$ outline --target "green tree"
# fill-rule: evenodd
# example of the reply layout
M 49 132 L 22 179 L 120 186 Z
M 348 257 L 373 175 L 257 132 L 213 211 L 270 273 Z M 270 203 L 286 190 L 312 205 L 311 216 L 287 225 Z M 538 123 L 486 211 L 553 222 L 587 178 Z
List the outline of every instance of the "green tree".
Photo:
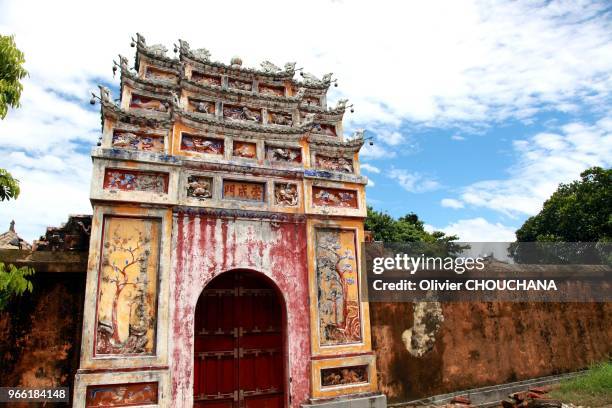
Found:
M 12 199 L 16 199 L 20 194 L 19 181 L 13 177 L 9 172 L 4 169 L 0 168 L 0 201 L 3 201 Z
M 6 36 L 0 35 L 0 119 L 4 119 L 8 112 L 8 107 L 16 108 L 20 106 L 19 102 L 23 88 L 21 80 L 28 75 L 27 71 L 22 67 L 25 61 L 24 55 L 16 46 L 13 36 Z
M 568 184 L 560 184 L 556 192 L 544 203 L 543 208 L 538 214 L 529 218 L 516 232 L 517 242 L 608 242 L 612 241 L 612 169 L 604 169 L 600 167 L 592 167 L 581 173 L 581 179 Z
M 18 268 L 11 264 L 7 267 L 4 263 L 0 262 L 0 311 L 4 309 L 13 296 L 22 296 L 26 291 L 30 292 L 34 289 L 32 283 L 27 277 L 34 274 L 34 270 L 27 267 Z M 0 168 L 0 201 L 15 199 L 18 197 L 20 192 L 18 180 L 13 178 L 9 172 Z
M 459 238 L 454 235 L 447 235 L 443 232 L 437 231 L 430 233 L 425 230 L 423 221 L 421 221 L 417 215 L 413 213 L 406 214 L 396 220 L 388 214 L 374 209 L 370 205 L 367 208 L 367 217 L 365 221 L 365 230 L 372 232 L 375 241 L 392 242 L 448 242 L 455 241 Z
M 4 263 L 0 262 L 0 312 L 4 309 L 13 296 L 20 296 L 26 292 L 32 292 L 33 288 L 33 283 L 26 278 L 34 274 L 34 270 L 27 267 L 18 268 L 11 264 L 6 267 Z

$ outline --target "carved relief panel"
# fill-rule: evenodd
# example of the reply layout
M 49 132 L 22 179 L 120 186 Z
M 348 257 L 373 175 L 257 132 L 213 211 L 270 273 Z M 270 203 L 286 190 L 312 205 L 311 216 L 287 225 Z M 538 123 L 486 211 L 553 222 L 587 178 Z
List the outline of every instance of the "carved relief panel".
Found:
M 241 120 L 257 122 L 262 123 L 262 117 L 261 110 L 253 108 L 252 109 L 244 106 L 223 105 L 223 117 L 234 120 Z
M 332 157 L 316 154 L 315 159 L 315 167 L 327 170 L 348 173 L 353 173 L 353 160 L 343 157 Z
M 292 125 L 292 117 L 290 114 L 282 112 L 274 112 L 270 111 L 268 114 L 268 123 L 277 125 L 290 126 Z
M 321 104 L 320 98 L 317 97 L 307 96 L 303 98 L 303 101 L 308 105 L 316 106 L 320 106 Z
M 193 71 L 191 77 L 192 81 L 211 86 L 221 86 L 221 77 L 219 76 L 208 75 L 201 73 L 197 71 Z
M 123 407 L 127 406 L 157 404 L 158 402 L 158 382 L 150 382 L 148 383 L 134 383 L 122 384 L 102 385 L 88 386 L 86 392 L 86 407 Z
M 353 190 L 339 189 L 335 188 L 319 187 L 313 186 L 312 190 L 313 196 L 313 204 L 317 206 L 343 207 L 348 208 L 358 208 L 357 191 Z
M 266 158 L 271 162 L 288 163 L 302 163 L 302 158 L 301 149 L 299 148 L 281 147 L 265 145 Z
M 256 143 L 237 141 L 233 141 L 233 156 L 237 157 L 248 158 L 253 159 L 257 157 Z
M 298 189 L 297 184 L 291 183 L 275 183 L 274 186 L 275 204 L 277 205 L 293 207 L 298 205 Z
M 104 220 L 96 313 L 95 355 L 155 355 L 157 315 L 157 299 L 161 220 L 150 218 L 131 218 L 107 216 Z
M 247 91 L 251 91 L 252 89 L 252 83 L 238 80 L 230 78 L 228 78 L 228 87 L 231 88 Z
M 215 113 L 215 103 L 211 101 L 202 100 L 189 98 L 188 109 L 192 112 L 202 113 L 214 115 Z
M 212 198 L 213 192 L 213 181 L 212 177 L 198 176 L 193 175 L 188 177 L 187 182 L 187 196 L 203 200 L 203 199 Z
M 113 132 L 112 143 L 112 147 L 131 150 L 139 150 L 155 152 L 164 152 L 164 136 L 150 135 L 125 131 L 116 130 Z
M 321 386 L 325 387 L 356 384 L 368 382 L 368 365 L 358 365 L 360 366 L 338 367 L 321 369 Z
M 174 73 L 155 68 L 151 67 L 147 67 L 145 73 L 145 77 L 148 79 L 168 81 L 172 81 L 177 79 L 177 77 Z
M 269 85 L 259 84 L 259 93 L 264 95 L 279 96 L 285 96 L 285 88 L 281 86 L 275 86 Z
M 316 228 L 315 233 L 316 279 L 318 302 L 317 306 L 319 338 L 320 346 L 342 345 L 360 342 L 362 338 L 356 246 L 356 235 L 354 230 L 323 228 Z
M 168 193 L 168 173 L 160 173 L 154 172 L 119 169 L 106 169 L 103 182 L 103 188 L 107 190 L 136 191 L 141 191 L 159 193 Z
M 328 124 L 314 123 L 312 130 L 317 133 L 318 133 L 330 136 L 337 136 L 336 131 L 336 127 Z
M 222 139 L 209 137 L 199 136 L 183 133 L 181 136 L 181 150 L 202 153 L 219 155 L 223 155 L 224 151 L 224 140 Z
M 263 202 L 265 198 L 265 183 L 252 182 L 233 180 L 223 180 L 223 198 Z
M 160 100 L 139 95 L 135 94 L 132 94 L 130 104 L 130 108 L 134 108 L 153 111 L 163 112 L 167 112 L 168 110 L 167 104 Z

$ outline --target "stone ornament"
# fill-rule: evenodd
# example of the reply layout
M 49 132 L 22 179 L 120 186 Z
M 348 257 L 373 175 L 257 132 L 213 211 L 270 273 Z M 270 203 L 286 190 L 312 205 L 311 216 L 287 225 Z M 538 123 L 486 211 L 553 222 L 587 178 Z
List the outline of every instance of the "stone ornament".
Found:
M 196 198 L 201 200 L 203 199 L 212 198 L 212 184 L 213 182 L 211 177 L 189 176 L 187 186 L 187 196 Z
M 275 200 L 275 204 L 285 206 L 297 206 L 298 202 L 298 192 L 297 185 L 292 183 L 275 183 L 274 188 Z

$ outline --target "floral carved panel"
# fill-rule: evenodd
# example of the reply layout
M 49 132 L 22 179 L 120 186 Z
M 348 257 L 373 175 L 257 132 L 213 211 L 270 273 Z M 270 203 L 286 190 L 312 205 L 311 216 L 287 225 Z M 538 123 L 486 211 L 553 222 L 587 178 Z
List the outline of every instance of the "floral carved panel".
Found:
M 223 139 L 192 135 L 188 134 L 182 134 L 181 141 L 181 150 L 190 151 L 201 153 L 220 155 L 223 155 L 224 151 L 224 141 Z
M 316 275 L 318 303 L 317 308 L 319 331 L 319 341 L 321 346 L 342 345 L 360 342 L 362 338 L 356 250 L 356 240 L 355 231 L 351 230 L 321 228 L 316 230 Z
M 321 386 L 324 387 L 364 383 L 368 383 L 368 365 L 361 365 L 357 366 L 341 367 L 321 369 Z
M 107 190 L 136 191 L 141 191 L 159 193 L 168 193 L 168 173 L 162 173 L 143 171 L 139 171 L 123 169 L 106 169 L 103 184 L 103 188 Z
M 132 132 L 115 130 L 113 134 L 112 143 L 112 147 L 116 148 L 132 150 L 139 150 L 155 152 L 164 152 L 164 136 L 155 136 Z
M 313 203 L 315 206 L 332 207 L 358 208 L 357 191 L 333 188 L 319 187 L 313 187 Z
M 88 386 L 86 393 L 86 407 L 123 407 L 127 406 L 157 404 L 158 400 L 158 382 L 150 382 L 148 383 L 137 383 Z
M 96 355 L 154 355 L 155 351 L 157 312 L 157 300 L 161 223 L 160 219 L 144 218 L 132 218 L 108 216 L 104 218 L 104 223 L 97 302 L 95 349 Z

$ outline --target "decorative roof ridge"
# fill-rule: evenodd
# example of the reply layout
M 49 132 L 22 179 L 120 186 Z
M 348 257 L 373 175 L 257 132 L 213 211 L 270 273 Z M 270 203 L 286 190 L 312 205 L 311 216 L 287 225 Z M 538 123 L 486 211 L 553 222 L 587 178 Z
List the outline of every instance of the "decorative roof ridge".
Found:
M 295 73 L 295 62 L 286 63 L 283 70 L 269 61 L 265 61 L 261 63 L 262 69 L 248 68 L 243 67 L 239 64 L 228 65 L 220 62 L 210 60 L 210 51 L 205 48 L 202 48 L 192 51 L 187 41 L 179 39 L 179 43 L 180 59 L 186 58 L 195 62 L 219 68 L 221 68 L 241 74 L 245 73 L 274 78 L 288 79 L 292 79 Z
M 314 145 L 327 146 L 350 149 L 355 149 L 359 150 L 363 145 L 365 141 L 364 134 L 365 132 L 362 128 L 356 131 L 351 139 L 343 140 L 331 139 L 328 137 L 311 134 L 308 140 Z
M 131 71 L 127 65 L 127 59 L 120 55 L 120 64 L 119 64 L 121 72 L 121 81 L 123 83 L 124 77 L 132 81 L 149 86 L 159 87 L 166 88 L 170 90 L 174 90 L 179 88 L 179 81 L 171 81 L 157 80 L 138 76 L 138 73 Z
M 155 44 L 148 46 L 144 37 L 144 36 L 139 33 L 136 33 L 136 40 L 132 39 L 132 46 L 136 45 L 137 51 L 142 53 L 150 57 L 156 58 L 166 62 L 179 64 L 181 62 L 177 59 L 166 56 L 168 49 L 162 44 Z
M 339 99 L 335 107 L 331 108 L 324 108 L 320 106 L 314 105 L 300 105 L 299 108 L 301 110 L 321 114 L 333 115 L 344 114 L 348 103 L 348 99 Z
M 214 116 L 207 114 L 201 114 L 187 111 L 178 106 L 176 100 L 173 105 L 175 113 L 188 119 L 198 122 L 228 127 L 232 129 L 245 130 L 257 132 L 284 134 L 302 134 L 310 131 L 315 116 L 307 118 L 308 120 L 296 127 L 291 127 L 268 124 L 256 124 L 243 121 L 225 120 L 221 120 Z
M 204 84 L 197 82 L 183 76 L 182 75 L 181 80 L 190 85 L 204 89 L 226 93 L 235 94 L 239 96 L 247 96 L 267 100 L 275 101 L 279 102 L 298 103 L 302 101 L 304 94 L 304 89 L 299 89 L 295 96 L 283 96 L 267 95 L 252 91 L 247 91 L 228 87 L 226 88 L 219 86 Z
M 312 74 L 311 73 L 301 72 L 300 75 L 303 79 L 303 81 L 295 81 L 296 85 L 302 87 L 320 89 L 328 89 L 332 82 L 336 82 L 336 80 L 332 80 L 333 73 L 326 74 L 320 79 Z
M 104 86 L 99 85 L 100 92 L 101 116 L 102 121 L 107 113 L 115 114 L 128 123 L 137 122 L 157 123 L 159 125 L 168 127 L 171 126 L 172 113 L 170 110 L 167 112 L 154 112 L 149 113 L 142 111 L 137 112 L 124 110 L 114 102 L 111 96 L 111 90 Z

